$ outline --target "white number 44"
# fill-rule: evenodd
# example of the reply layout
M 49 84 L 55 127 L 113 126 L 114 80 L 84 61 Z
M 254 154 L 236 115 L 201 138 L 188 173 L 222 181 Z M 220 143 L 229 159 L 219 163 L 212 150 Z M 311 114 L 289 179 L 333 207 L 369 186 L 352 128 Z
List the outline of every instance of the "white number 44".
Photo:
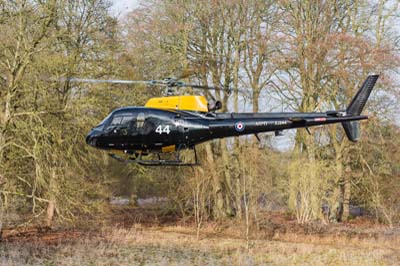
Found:
M 163 125 L 159 125 L 156 129 L 155 132 L 159 134 L 165 133 L 168 134 L 170 133 L 170 130 L 169 125 L 167 125 L 164 127 L 161 126 Z

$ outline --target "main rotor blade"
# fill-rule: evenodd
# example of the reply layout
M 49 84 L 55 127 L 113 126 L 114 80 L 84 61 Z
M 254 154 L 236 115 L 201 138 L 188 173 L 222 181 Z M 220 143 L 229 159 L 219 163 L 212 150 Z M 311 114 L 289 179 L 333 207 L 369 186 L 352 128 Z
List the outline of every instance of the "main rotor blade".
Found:
M 182 83 L 177 85 L 180 87 L 190 87 L 196 89 L 207 89 L 217 91 L 224 91 L 228 93 L 228 94 L 232 93 L 235 89 L 229 87 L 227 88 L 212 86 L 201 85 L 193 84 Z M 242 89 L 236 89 L 236 92 L 237 91 L 243 93 L 247 93 L 247 91 Z
M 97 79 L 79 78 L 72 77 L 68 78 L 60 78 L 59 81 L 67 81 L 79 83 L 93 83 L 97 84 L 101 83 L 116 84 L 143 84 L 152 86 L 173 87 L 181 88 L 182 87 L 190 87 L 194 89 L 212 90 L 217 91 L 224 91 L 229 94 L 236 90 L 235 89 L 213 86 L 199 85 L 195 84 L 191 84 L 180 81 L 175 78 L 167 78 L 163 80 L 124 80 L 102 79 Z M 238 92 L 243 93 L 249 93 L 245 90 L 237 89 Z
M 225 88 L 213 86 L 200 85 L 194 84 L 190 84 L 182 82 L 177 82 L 176 85 L 178 87 L 190 87 L 196 89 L 205 89 L 219 91 L 217 90 L 229 92 L 231 91 L 231 88 Z
M 114 80 L 96 79 L 76 78 L 62 78 L 59 80 L 64 81 L 68 81 L 80 83 L 101 83 L 120 84 L 139 84 L 158 85 L 163 85 L 158 83 L 160 82 L 155 80 L 148 81 L 144 81 L 124 80 Z

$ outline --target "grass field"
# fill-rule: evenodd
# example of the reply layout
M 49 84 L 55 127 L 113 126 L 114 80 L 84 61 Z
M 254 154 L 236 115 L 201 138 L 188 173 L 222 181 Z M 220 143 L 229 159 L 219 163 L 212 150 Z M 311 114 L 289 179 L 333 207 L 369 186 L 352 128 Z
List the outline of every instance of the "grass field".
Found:
M 276 236 L 268 240 L 251 240 L 248 248 L 245 240 L 227 235 L 215 234 L 206 228 L 198 241 L 192 227 L 169 226 L 157 227 L 143 227 L 139 225 L 135 225 L 130 228 L 120 228 L 112 227 L 91 233 L 76 231 L 50 232 L 38 234 L 19 235 L 6 241 L 0 242 L 0 265 L 311 265 L 315 266 L 342 265 L 400 265 L 400 246 L 397 238 L 376 237 L 360 239 L 331 235 L 323 238 L 312 235 L 305 236 L 292 234 Z
M 159 213 L 159 210 L 125 207 L 113 207 L 112 212 L 108 213 L 104 219 L 90 219 L 76 229 L 65 229 L 61 226 L 52 230 L 36 227 L 3 230 L 2 240 L 0 244 L 0 265 L 280 265 L 310 265 L 314 266 L 345 265 L 400 265 L 400 227 L 390 228 L 368 219 L 355 219 L 347 223 L 328 224 L 314 223 L 299 226 L 293 218 L 282 213 L 266 213 L 261 215 L 258 226 L 252 225 L 248 243 L 245 236 L 245 225 L 237 220 L 227 220 L 223 222 L 210 222 L 203 225 L 198 239 L 193 221 Z

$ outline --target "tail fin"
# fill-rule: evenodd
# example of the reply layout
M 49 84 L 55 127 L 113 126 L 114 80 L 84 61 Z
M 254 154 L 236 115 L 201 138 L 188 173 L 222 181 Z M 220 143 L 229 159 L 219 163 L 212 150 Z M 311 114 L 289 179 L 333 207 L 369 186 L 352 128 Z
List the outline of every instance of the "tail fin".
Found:
M 346 110 L 346 113 L 352 115 L 360 115 L 366 103 L 375 84 L 379 76 L 380 75 L 371 75 L 367 77 L 360 89 L 354 97 Z
M 360 122 L 358 121 L 350 121 L 346 122 L 342 122 L 342 125 L 349 140 L 353 142 L 357 142 L 359 140 L 360 136 Z
M 347 107 L 346 112 L 347 115 L 355 116 L 360 115 L 367 101 L 376 82 L 379 76 L 380 75 L 369 75 L 357 93 L 353 98 L 349 106 Z M 343 122 L 342 124 L 344 128 L 346 134 L 349 140 L 355 142 L 359 141 L 360 135 L 360 126 L 359 121 L 349 121 L 347 122 Z

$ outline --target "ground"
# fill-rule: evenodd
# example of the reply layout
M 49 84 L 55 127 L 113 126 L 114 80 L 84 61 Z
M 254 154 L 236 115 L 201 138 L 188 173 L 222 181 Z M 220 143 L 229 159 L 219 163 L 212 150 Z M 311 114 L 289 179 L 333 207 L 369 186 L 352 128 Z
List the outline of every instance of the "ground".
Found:
M 156 217 L 150 222 L 141 222 L 133 215 L 114 223 L 92 231 L 79 229 L 57 230 L 46 230 L 37 228 L 5 230 L 0 245 L 0 265 L 314 265 L 400 265 L 400 229 L 387 227 L 360 221 L 344 224 L 330 225 L 316 224 L 304 226 L 297 225 L 291 220 L 281 216 L 268 217 L 258 230 L 252 230 L 249 242 L 244 237 L 244 226 L 240 226 L 235 223 L 205 223 L 201 231 L 200 238 L 197 240 L 195 226 L 189 221 L 170 219 L 163 220 Z M 148 217 L 142 213 L 142 217 Z

